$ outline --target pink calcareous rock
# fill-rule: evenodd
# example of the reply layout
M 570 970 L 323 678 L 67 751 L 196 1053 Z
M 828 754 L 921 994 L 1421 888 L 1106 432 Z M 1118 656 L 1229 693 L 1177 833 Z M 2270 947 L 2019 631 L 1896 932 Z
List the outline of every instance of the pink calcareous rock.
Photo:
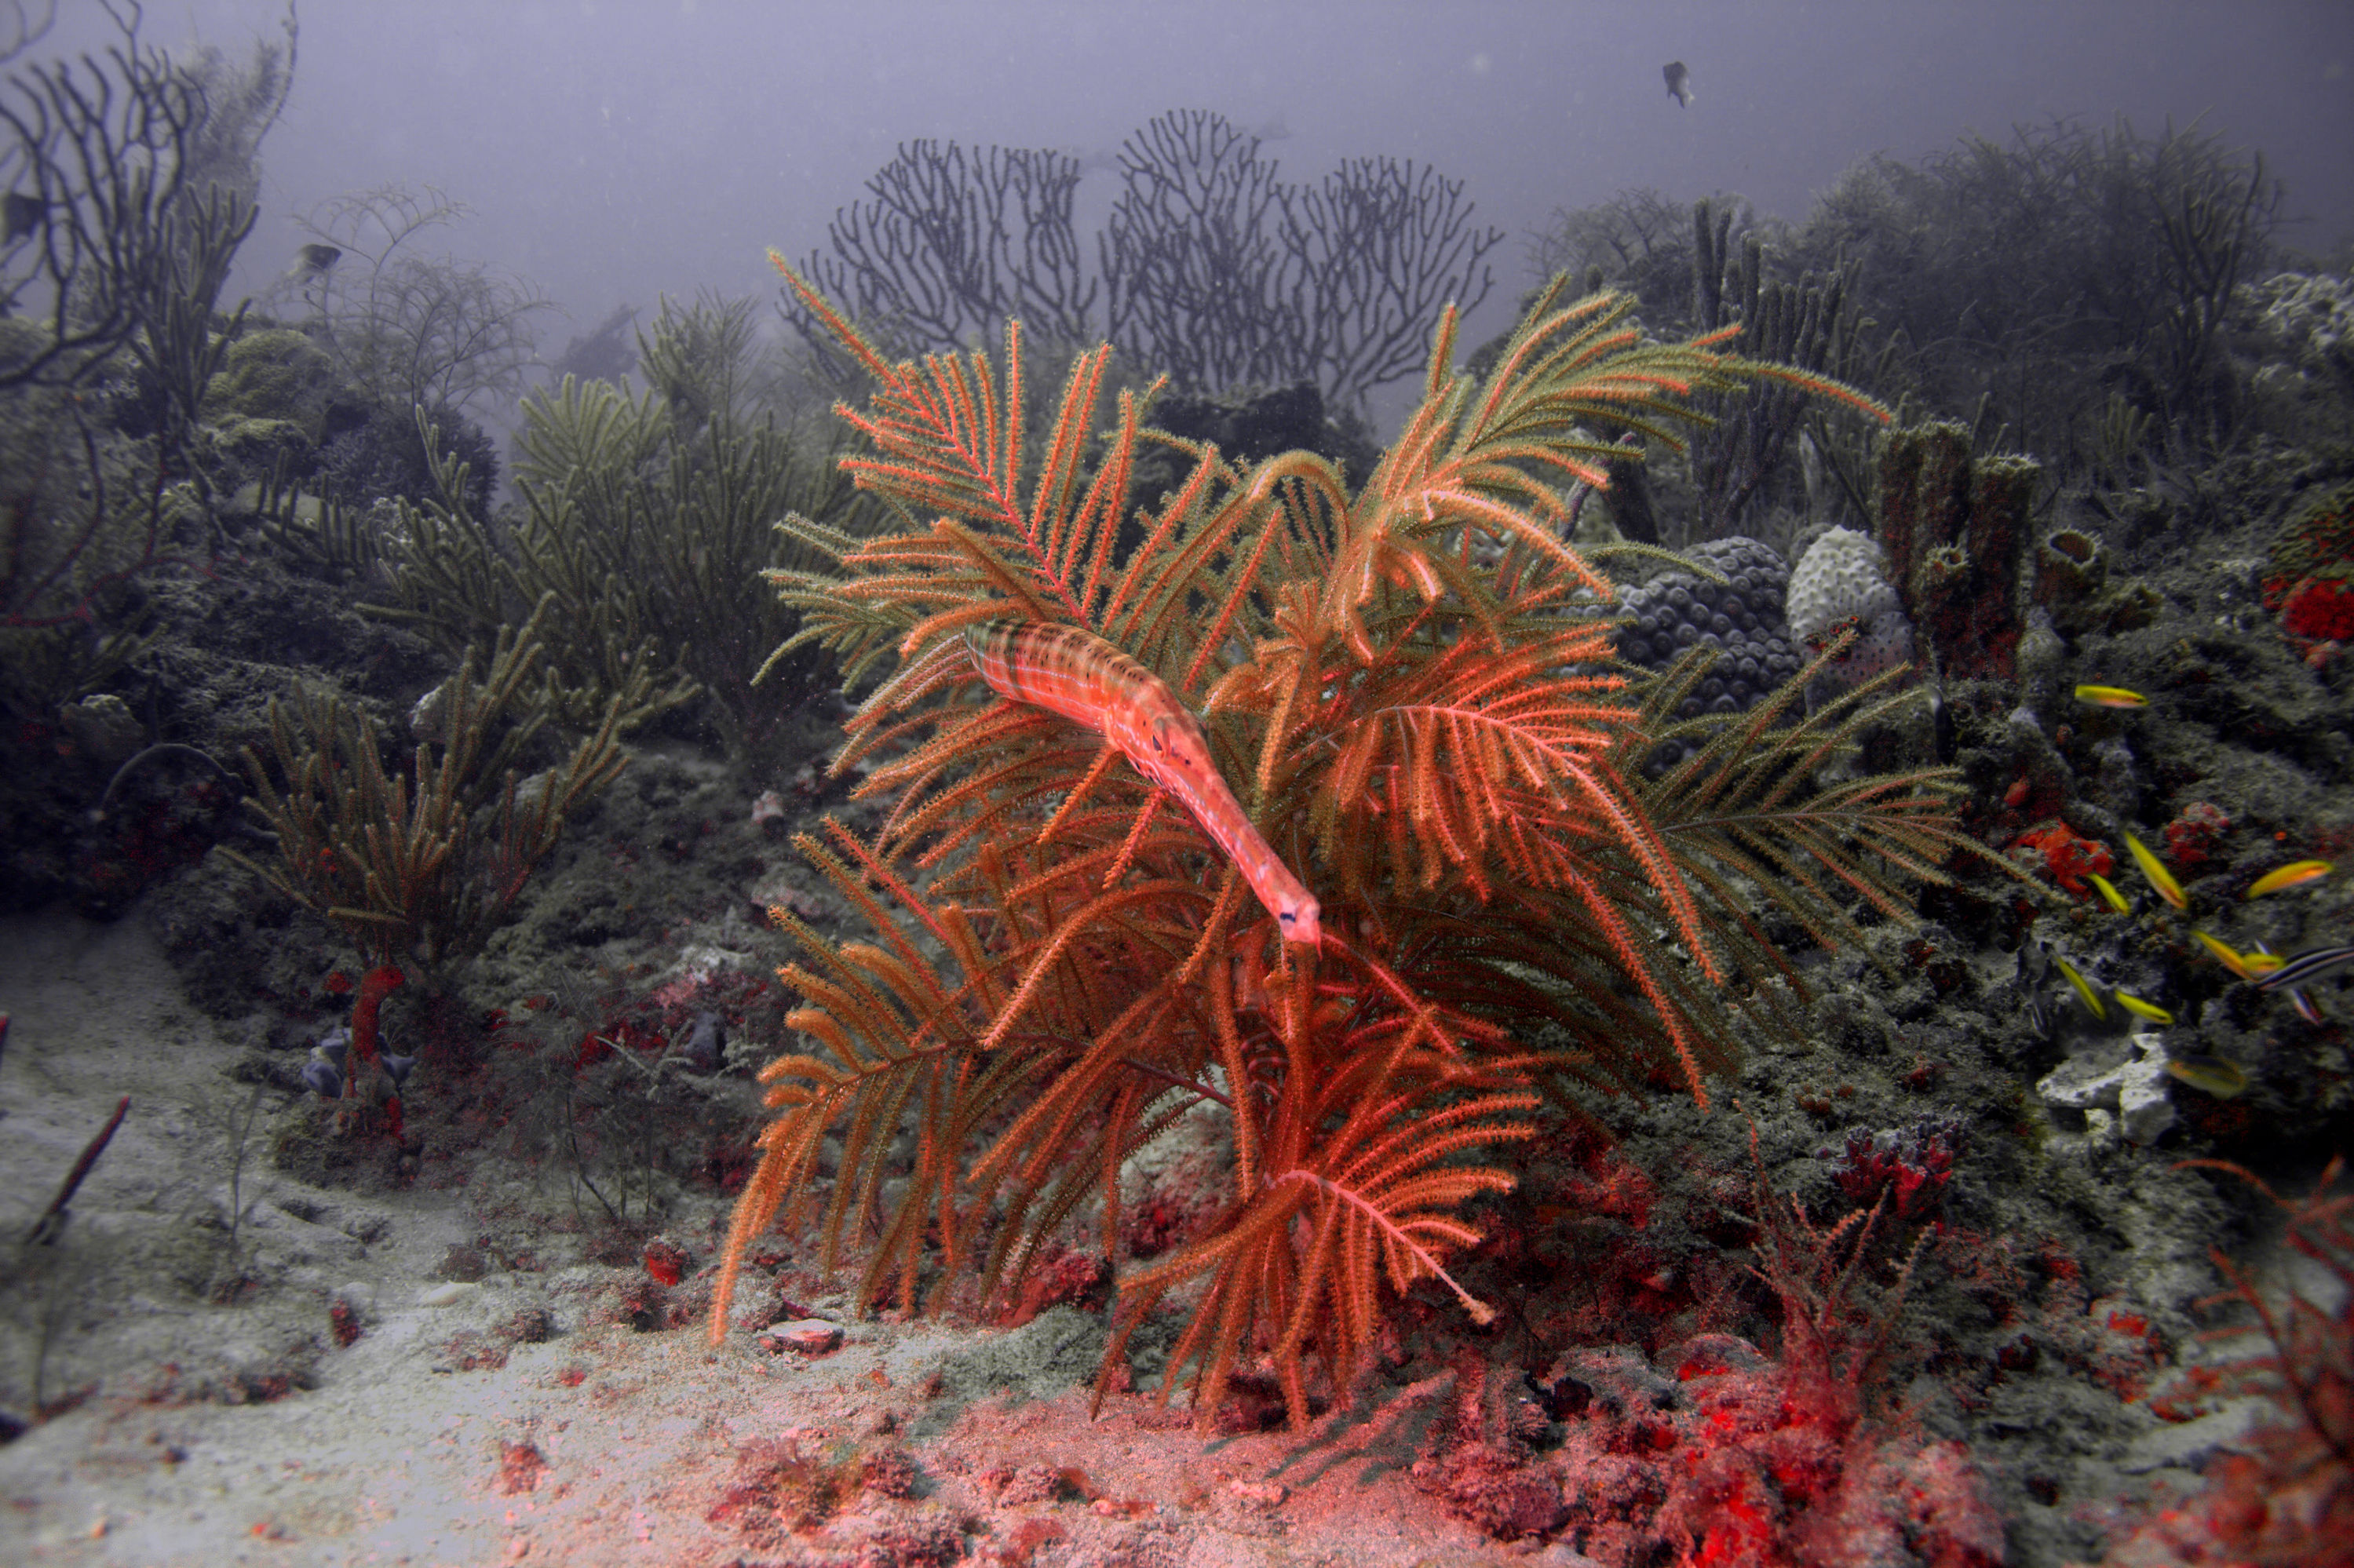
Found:
M 820 1319 L 806 1319 L 773 1326 L 760 1337 L 761 1345 L 774 1351 L 790 1351 L 805 1356 L 822 1356 L 839 1348 L 843 1339 L 843 1330 L 840 1325 Z

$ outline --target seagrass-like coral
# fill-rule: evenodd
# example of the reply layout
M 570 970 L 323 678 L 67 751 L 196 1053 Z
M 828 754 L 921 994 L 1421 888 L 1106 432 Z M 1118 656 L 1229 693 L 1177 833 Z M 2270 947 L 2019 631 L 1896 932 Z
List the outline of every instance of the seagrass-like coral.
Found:
M 515 448 L 516 514 L 499 520 L 473 498 L 468 471 L 450 454 L 435 459 L 435 499 L 418 505 L 403 500 L 382 544 L 394 592 L 367 611 L 417 627 L 453 653 L 493 638 L 521 609 L 555 596 L 543 625 L 545 699 L 562 723 L 588 728 L 616 693 L 635 692 L 623 715 L 624 733 L 668 710 L 695 703 L 738 746 L 764 739 L 802 692 L 753 687 L 752 673 L 794 623 L 757 574 L 798 557 L 772 524 L 794 506 L 847 511 L 847 487 L 762 411 L 749 384 L 754 367 L 750 302 L 703 299 L 691 305 L 668 302 L 639 345 L 645 388 L 568 377 L 525 398 Z M 442 444 L 419 416 L 427 450 Z
M 1469 1205 L 1513 1180 L 1500 1160 L 1545 1100 L 1681 1082 L 1705 1102 L 1704 1076 L 1730 1060 L 1724 980 L 1771 976 L 1762 931 L 1728 909 L 1752 875 L 1773 876 L 1835 937 L 1844 917 L 1821 894 L 1859 892 L 1901 916 L 1890 874 L 1930 874 L 1958 839 L 1932 778 L 1872 781 L 1809 816 L 1813 767 L 1841 745 L 1843 717 L 1827 715 L 1780 737 L 1693 732 L 1709 763 L 1639 789 L 1628 782 L 1651 747 L 1645 710 L 1613 662 L 1608 584 L 1559 539 L 1556 481 L 1598 482 L 1617 450 L 1583 431 L 1600 416 L 1674 444 L 1690 393 L 1763 375 L 1853 398 L 1806 373 L 1640 339 L 1618 298 L 1544 291 L 1483 384 L 1455 374 L 1453 317 L 1437 334 L 1423 404 L 1361 491 L 1320 458 L 1295 451 L 1239 469 L 1212 448 L 1169 440 L 1192 464 L 1182 485 L 1130 514 L 1129 482 L 1145 400 L 1123 395 L 1111 432 L 1095 439 L 1108 349 L 1076 361 L 1043 452 L 1027 449 L 1018 326 L 1001 366 L 980 354 L 892 365 L 790 270 L 802 307 L 827 323 L 877 384 L 868 407 L 842 413 L 873 445 L 843 466 L 896 519 L 866 538 L 800 518 L 786 525 L 833 564 L 769 575 L 864 697 L 837 764 L 892 808 L 869 839 L 833 824 L 801 846 L 877 935 L 838 946 L 779 910 L 801 955 L 781 973 L 806 1001 L 790 1021 L 808 1044 L 764 1070 L 776 1111 L 731 1228 L 712 1325 L 721 1333 L 737 1268 L 779 1211 L 816 1224 L 828 1257 L 867 1246 L 860 1301 L 945 1302 L 976 1269 L 983 1298 L 1016 1291 L 1066 1218 L 1098 1201 L 1104 1238 L 1120 1234 L 1120 1163 L 1183 1115 L 1212 1106 L 1232 1129 L 1233 1189 L 1202 1234 L 1124 1274 L 1108 1382 L 1135 1326 L 1174 1289 L 1202 1282 L 1161 1393 L 1190 1380 L 1206 1420 L 1244 1357 L 1268 1357 L 1296 1424 L 1310 1414 L 1312 1375 L 1343 1374 L 1375 1333 L 1383 1294 L 1434 1282 L 1482 1320 L 1491 1311 L 1447 1274 L 1447 1255 L 1478 1238 Z M 1113 648 L 1201 717 L 1208 752 L 1260 838 L 1320 903 L 1320 942 L 1292 941 L 1211 832 L 1129 758 L 1140 742 L 1001 694 L 1022 683 L 984 680 L 964 631 L 996 623 L 1074 629 Z
M 472 652 L 440 693 L 439 740 L 419 742 L 409 771 L 385 768 L 376 726 L 333 696 L 304 693 L 290 709 L 272 702 L 270 759 L 248 747 L 243 758 L 256 792 L 246 801 L 277 836 L 277 855 L 267 865 L 235 856 L 284 894 L 340 927 L 380 967 L 415 958 L 429 963 L 475 950 L 562 833 L 567 814 L 602 791 L 627 762 L 616 737 L 628 698 L 613 698 L 599 726 L 530 790 L 520 789 L 515 767 L 547 715 L 529 701 L 546 601 L 528 622 L 501 634 L 485 674 L 478 678 Z

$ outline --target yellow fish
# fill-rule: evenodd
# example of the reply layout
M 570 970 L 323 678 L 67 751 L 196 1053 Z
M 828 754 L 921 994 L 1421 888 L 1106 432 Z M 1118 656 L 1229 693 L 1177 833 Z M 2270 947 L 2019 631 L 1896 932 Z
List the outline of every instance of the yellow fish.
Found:
M 2174 1015 L 2165 1009 L 2130 993 L 2121 991 L 2112 991 L 2112 997 L 2129 1012 L 2151 1022 L 2169 1026 L 2176 1022 Z
M 2243 899 L 2252 899 L 2326 877 L 2334 871 L 2334 863 L 2317 860 L 2298 861 L 2278 868 L 2255 880 L 2243 895 Z
M 2253 957 L 2241 953 L 2221 939 L 2206 932 L 2194 929 L 2192 934 L 2215 957 L 2241 980 L 2253 981 L 2264 971 L 2258 969 Z
M 2126 839 L 2130 853 L 2149 883 L 2164 900 L 2178 910 L 2188 910 L 2187 895 L 2179 882 L 2152 852 L 2128 832 Z
M 2165 1070 L 2176 1078 L 2217 1098 L 2231 1099 L 2244 1092 L 2251 1084 L 2246 1073 L 2235 1064 L 2215 1056 L 2194 1054 L 2169 1059 L 2165 1065 Z
M 2081 684 L 2074 687 L 2074 695 L 2078 701 L 2088 705 L 2113 708 L 2128 709 L 2147 706 L 2148 699 L 2140 694 L 2126 688 L 2102 685 Z
M 2253 978 L 2261 980 L 2285 967 L 2287 961 L 2285 957 L 2273 953 L 2266 945 L 2260 941 L 2253 945 L 2253 950 L 2243 957 Z
M 2097 1020 L 2106 1019 L 2106 1009 L 2091 984 L 2066 960 L 2054 952 L 2051 959 Z
M 2104 900 L 2114 912 L 2123 914 L 2129 912 L 2129 903 L 2113 885 L 2097 873 L 2086 873 L 2087 877 L 2095 886 Z

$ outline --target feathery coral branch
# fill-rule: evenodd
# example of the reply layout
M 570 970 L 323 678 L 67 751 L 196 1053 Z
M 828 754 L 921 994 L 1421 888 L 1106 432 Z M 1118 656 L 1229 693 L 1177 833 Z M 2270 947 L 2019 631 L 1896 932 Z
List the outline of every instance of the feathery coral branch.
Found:
M 1150 507 L 1129 495 L 1149 393 L 1097 428 L 1108 368 L 1102 350 L 1077 358 L 1029 462 L 1017 331 L 1001 365 L 979 355 L 888 365 L 790 271 L 790 284 L 877 383 L 864 408 L 843 413 L 873 445 L 844 465 L 900 522 L 867 539 L 791 522 L 822 562 L 769 577 L 854 681 L 882 674 L 853 715 L 836 768 L 865 768 L 858 796 L 890 802 L 879 830 L 803 849 L 880 938 L 834 946 L 786 918 L 803 956 L 781 974 L 805 999 L 790 1022 L 812 1044 L 764 1074 L 777 1112 L 730 1233 L 714 1336 L 742 1253 L 780 1211 L 823 1201 L 826 1255 L 893 1190 L 860 1289 L 912 1301 L 923 1270 L 980 1258 L 983 1294 L 1015 1290 L 1094 1192 L 1115 1252 L 1121 1162 L 1198 1105 L 1223 1107 L 1235 1154 L 1230 1202 L 1197 1235 L 1125 1273 L 1098 1399 L 1136 1327 L 1182 1287 L 1201 1286 L 1160 1392 L 1188 1383 L 1206 1421 L 1246 1354 L 1271 1357 L 1295 1424 L 1378 1331 L 1384 1298 L 1437 1282 L 1476 1319 L 1490 1310 L 1449 1271 L 1448 1255 L 1479 1240 L 1469 1206 L 1513 1183 L 1500 1151 L 1533 1135 L 1536 1107 L 1681 1075 L 1697 1098 L 1731 1058 L 1727 977 L 1759 978 L 1779 959 L 1740 902 L 1744 878 L 1808 879 L 1900 913 L 1889 875 L 1937 875 L 1951 833 L 1932 774 L 1787 792 L 1852 733 L 1853 713 L 1708 737 L 1709 767 L 1633 785 L 1668 712 L 1613 664 L 1609 582 L 1561 538 L 1556 480 L 1598 482 L 1620 450 L 1585 429 L 1602 418 L 1668 439 L 1701 422 L 1683 399 L 1767 374 L 1703 344 L 1643 342 L 1619 297 L 1543 294 L 1482 387 L 1455 370 L 1453 315 L 1441 321 L 1423 401 L 1363 488 L 1305 452 L 1237 467 L 1209 449 L 1162 438 L 1191 467 Z M 1830 936 L 1849 928 L 1828 895 L 1776 888 Z M 840 1135 L 830 1192 L 816 1175 L 819 1149 Z M 1541 1026 L 1563 1042 L 1538 1053 L 1521 1042 Z M 892 1147 L 903 1122 L 917 1133 L 912 1160 Z

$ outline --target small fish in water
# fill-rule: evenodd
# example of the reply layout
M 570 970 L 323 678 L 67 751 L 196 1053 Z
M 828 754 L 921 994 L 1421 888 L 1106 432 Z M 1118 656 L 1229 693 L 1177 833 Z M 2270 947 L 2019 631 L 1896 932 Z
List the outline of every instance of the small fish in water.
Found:
M 341 249 L 329 244 L 313 242 L 298 247 L 289 272 L 290 277 L 308 278 L 324 274 L 334 267 L 344 253 Z
M 5 217 L 5 238 L 0 238 L 0 243 L 12 245 L 37 231 L 45 221 L 48 214 L 48 204 L 38 196 L 10 191 L 0 204 L 0 217 Z
M 2247 959 L 2259 989 L 2268 989 L 2262 979 L 2284 968 L 2286 960 L 2270 952 L 2262 942 L 2255 943 L 2255 952 Z M 2318 1027 L 2324 1023 L 2324 1017 L 2306 991 L 2300 989 L 2290 989 L 2289 994 L 2293 1006 L 2300 1017 L 2309 1024 Z
M 2229 1100 L 2246 1091 L 2251 1084 L 2246 1073 L 2235 1064 L 2217 1056 L 2192 1054 L 2175 1057 L 2165 1062 L 2165 1070 L 2174 1077 L 2217 1098 Z
M 2152 852 L 2128 832 L 2126 839 L 2129 851 L 2151 885 L 2167 903 L 2178 910 L 2188 910 L 2187 895 L 2179 882 Z
M 2103 876 L 2096 873 L 2086 873 L 2087 877 L 2095 886 L 2105 902 L 2115 913 L 2125 914 L 2129 912 L 2130 905 L 2121 893 Z
M 697 1013 L 682 1051 L 687 1065 L 696 1072 L 709 1073 L 720 1065 L 725 1042 L 724 1022 L 717 1012 L 706 1011 Z
M 2129 1012 L 2143 1019 L 2164 1025 L 2172 1025 L 2176 1021 L 2174 1015 L 2167 1010 L 2131 993 L 2121 991 L 2113 991 L 2111 994 L 2115 1001 Z
M 381 1054 L 379 1060 L 397 1089 L 402 1086 L 418 1061 L 418 1057 L 414 1055 L 398 1055 L 387 1052 Z
M 2257 879 L 2243 895 L 2243 899 L 2252 899 L 2306 884 L 2328 876 L 2334 870 L 2334 863 L 2317 860 L 2306 860 L 2282 866 Z
M 2142 708 L 2147 705 L 2147 699 L 2140 694 L 2126 688 L 2104 685 L 2080 684 L 2074 688 L 2074 696 L 2080 702 L 2092 705 L 2122 709 Z
M 2039 988 L 2024 991 L 2023 999 L 2025 1015 L 2032 1034 L 2040 1039 L 2049 1040 L 2054 1033 L 2057 1022 L 2052 1012 L 2048 1000 Z
M 1676 99 L 1681 107 L 1688 107 L 1692 98 L 1690 83 L 1690 71 L 1683 62 L 1677 60 L 1667 64 L 1662 69 L 1668 94 Z
M 2342 945 L 2308 950 L 2289 957 L 2256 982 L 2261 989 L 2271 991 L 2292 989 L 2317 979 L 2354 961 L 2354 945 Z
M 2241 980 L 2253 981 L 2264 972 L 2253 965 L 2248 956 L 2241 953 L 2227 943 L 2207 932 L 2194 929 L 2192 934 L 2214 957 Z
M 341 1097 L 343 1079 L 338 1064 L 324 1054 L 323 1046 L 313 1046 L 301 1072 L 303 1084 L 323 1098 L 334 1099 Z
M 2052 954 L 2052 960 L 2096 1019 L 2105 1021 L 2107 1016 L 2107 1010 L 2090 982 L 2073 967 L 2056 954 Z

